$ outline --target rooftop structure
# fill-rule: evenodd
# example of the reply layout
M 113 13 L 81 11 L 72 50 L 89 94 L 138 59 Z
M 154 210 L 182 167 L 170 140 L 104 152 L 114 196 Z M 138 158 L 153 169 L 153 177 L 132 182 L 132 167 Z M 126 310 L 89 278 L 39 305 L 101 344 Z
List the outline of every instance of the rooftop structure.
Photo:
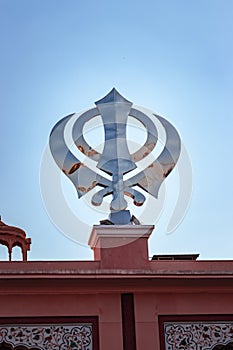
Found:
M 21 248 L 23 261 L 27 261 L 27 253 L 30 249 L 31 241 L 31 239 L 26 237 L 26 233 L 21 229 L 16 227 L 10 226 L 4 223 L 0 216 L 0 244 L 5 245 L 8 249 L 9 262 L 10 260 L 11 262 L 12 255 L 12 251 L 13 247 L 18 246 Z

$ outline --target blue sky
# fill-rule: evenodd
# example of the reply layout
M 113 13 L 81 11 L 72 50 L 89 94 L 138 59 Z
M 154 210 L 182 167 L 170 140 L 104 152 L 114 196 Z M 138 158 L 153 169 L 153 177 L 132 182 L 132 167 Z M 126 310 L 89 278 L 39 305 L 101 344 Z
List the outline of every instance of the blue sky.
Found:
M 232 99 L 233 87 L 233 1 L 227 0 L 128 1 L 48 0 L 0 0 L 1 88 L 1 154 L 0 211 L 4 222 L 23 228 L 32 239 L 32 249 L 29 256 L 31 260 L 61 259 L 92 259 L 91 249 L 74 243 L 57 230 L 50 220 L 43 205 L 40 192 L 39 177 L 41 159 L 51 129 L 56 122 L 64 116 L 93 106 L 93 102 L 101 98 L 114 87 L 128 99 L 137 105 L 144 106 L 166 117 L 176 126 L 189 153 L 193 171 L 193 189 L 191 201 L 186 216 L 175 232 L 167 236 L 165 228 L 168 220 L 166 209 L 150 240 L 150 255 L 162 253 L 200 253 L 202 259 L 232 259 L 233 231 L 232 227 L 233 191 L 232 181 L 233 175 L 232 155 L 233 143 Z M 165 198 L 169 207 L 169 192 Z

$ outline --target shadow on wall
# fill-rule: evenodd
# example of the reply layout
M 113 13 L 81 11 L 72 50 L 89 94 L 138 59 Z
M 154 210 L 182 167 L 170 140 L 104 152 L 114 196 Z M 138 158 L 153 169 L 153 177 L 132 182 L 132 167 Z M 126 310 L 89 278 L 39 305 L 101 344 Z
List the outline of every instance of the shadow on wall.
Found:
M 13 347 L 13 346 L 4 342 L 0 344 L 0 350 L 29 350 L 29 349 L 28 347 L 20 346 Z M 30 349 L 30 350 L 41 350 L 38 348 L 33 348 L 35 347 L 31 348 Z
M 230 343 L 226 345 L 218 345 L 213 348 L 213 350 L 233 350 L 233 342 Z

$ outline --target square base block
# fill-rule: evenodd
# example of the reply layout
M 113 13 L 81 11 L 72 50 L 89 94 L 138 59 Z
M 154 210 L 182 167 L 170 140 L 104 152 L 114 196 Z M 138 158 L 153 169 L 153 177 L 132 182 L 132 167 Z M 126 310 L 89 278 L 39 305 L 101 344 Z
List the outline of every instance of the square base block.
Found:
M 91 248 L 94 252 L 94 260 L 99 260 L 101 264 L 101 268 L 113 269 L 118 268 L 144 268 L 148 263 L 148 239 L 155 226 L 152 225 L 94 225 L 88 243 Z

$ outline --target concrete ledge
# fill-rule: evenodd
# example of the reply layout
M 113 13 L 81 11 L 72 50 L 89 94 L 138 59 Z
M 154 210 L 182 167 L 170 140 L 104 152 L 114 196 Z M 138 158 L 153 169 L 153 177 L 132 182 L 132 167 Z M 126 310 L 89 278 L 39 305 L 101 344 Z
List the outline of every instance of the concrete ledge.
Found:
M 101 248 L 111 248 L 128 244 L 133 241 L 142 237 L 149 238 L 151 234 L 154 229 L 154 225 L 94 225 L 89 239 L 88 244 L 92 249 L 96 246 L 100 238 L 104 238 L 106 246 Z

